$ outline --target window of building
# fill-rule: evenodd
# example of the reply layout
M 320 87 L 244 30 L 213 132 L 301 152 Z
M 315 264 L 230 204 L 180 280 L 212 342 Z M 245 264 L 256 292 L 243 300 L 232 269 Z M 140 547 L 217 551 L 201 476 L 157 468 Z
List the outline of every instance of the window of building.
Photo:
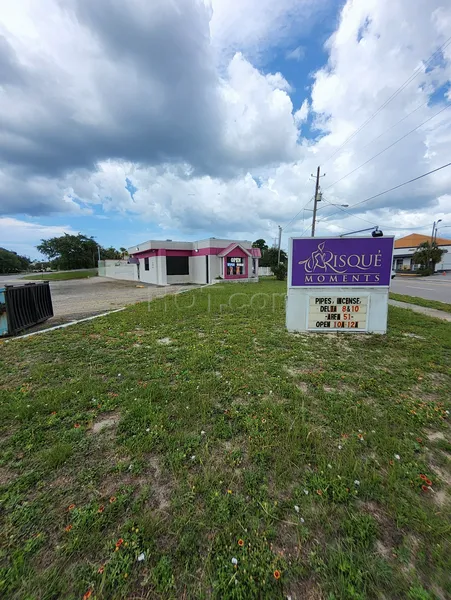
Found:
M 144 259 L 144 266 L 146 271 L 149 271 L 149 258 L 147 257 L 145 258 Z
M 167 275 L 189 275 L 189 260 L 188 256 L 166 256 L 166 267 Z
M 234 275 L 244 275 L 244 258 L 240 257 L 227 257 L 227 273 L 229 276 Z

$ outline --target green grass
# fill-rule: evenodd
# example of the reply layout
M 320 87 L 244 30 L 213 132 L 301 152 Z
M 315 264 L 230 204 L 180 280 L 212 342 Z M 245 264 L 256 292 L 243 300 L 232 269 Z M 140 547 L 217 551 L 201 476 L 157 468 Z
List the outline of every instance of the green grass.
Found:
M 93 277 L 97 276 L 97 269 L 90 269 L 92 270 L 76 271 L 59 272 L 49 273 L 43 273 L 39 275 L 27 275 L 22 279 L 31 280 L 64 280 L 79 279 Z
M 451 596 L 449 460 L 451 450 L 448 415 L 451 386 L 451 325 L 390 306 L 388 336 L 323 334 L 290 335 L 284 329 L 284 283 L 267 281 L 258 284 L 218 285 L 135 306 L 114 315 L 34 337 L 0 344 L 0 494 L 3 543 L 0 555 L 0 597 L 15 600 L 80 599 L 92 589 L 92 598 L 206 599 L 229 600 L 304 598 L 335 600 L 376 598 L 429 600 Z M 421 475 L 432 482 L 423 492 Z M 94 432 L 92 425 L 107 424 L 101 432 Z
M 419 297 L 412 296 L 393 293 L 389 293 L 389 298 L 397 301 L 409 303 L 424 307 L 436 309 L 451 313 L 451 304 L 445 303 L 438 301 L 426 299 Z

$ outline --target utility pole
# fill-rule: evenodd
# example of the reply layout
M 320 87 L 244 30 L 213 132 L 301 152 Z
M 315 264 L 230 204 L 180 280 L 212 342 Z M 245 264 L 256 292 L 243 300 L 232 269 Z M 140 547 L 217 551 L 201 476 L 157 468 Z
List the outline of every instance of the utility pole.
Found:
M 278 266 L 280 263 L 281 243 L 282 229 L 282 228 L 279 224 L 278 229 L 279 227 L 278 245 Z
M 315 190 L 314 201 L 313 218 L 311 232 L 311 236 L 314 237 L 315 235 L 316 220 L 317 206 L 318 201 L 320 201 L 319 185 L 320 175 L 320 166 L 318 166 L 317 170 L 316 179 Z

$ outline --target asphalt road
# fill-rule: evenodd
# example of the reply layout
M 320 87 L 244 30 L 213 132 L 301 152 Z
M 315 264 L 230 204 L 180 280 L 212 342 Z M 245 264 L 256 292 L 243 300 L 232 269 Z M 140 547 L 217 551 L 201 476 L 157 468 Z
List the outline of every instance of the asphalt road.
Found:
M 437 274 L 429 277 L 416 277 L 396 276 L 392 281 L 390 291 L 394 293 L 419 297 L 431 300 L 436 300 L 447 303 L 451 303 L 451 272 L 447 272 L 445 276 Z

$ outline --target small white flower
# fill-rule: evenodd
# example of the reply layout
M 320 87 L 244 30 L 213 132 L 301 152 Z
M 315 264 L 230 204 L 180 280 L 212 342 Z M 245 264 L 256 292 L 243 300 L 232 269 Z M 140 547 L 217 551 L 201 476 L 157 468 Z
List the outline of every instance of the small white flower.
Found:
M 28 403 L 27 407 L 31 407 L 30 403 L 29 405 Z
M 294 508 L 294 509 L 298 514 L 300 510 L 299 506 L 295 505 Z
M 247 392 L 247 395 L 250 395 L 250 392 Z
M 189 406 L 186 406 L 186 409 L 189 409 Z
M 150 428 L 146 428 L 146 432 L 150 432 Z
M 359 429 L 358 432 L 361 433 L 362 433 L 362 430 Z
M 198 385 L 196 389 L 199 390 L 200 385 L 199 387 Z
M 192 455 L 191 457 L 191 461 L 194 461 L 196 457 L 194 456 L 196 455 Z
M 234 556 L 231 561 L 233 565 L 237 565 L 238 562 L 236 558 Z
M 332 469 L 332 465 L 330 464 L 329 464 L 326 466 L 330 469 Z
M 340 445 L 338 445 L 338 449 L 341 450 L 342 448 L 342 446 Z
M 203 430 L 201 430 L 201 435 L 205 435 L 206 432 Z
M 446 410 L 445 412 L 448 416 L 449 414 L 449 410 Z
M 306 489 L 303 490 L 305 495 L 308 495 L 309 493 L 310 492 Z
M 400 455 L 399 454 L 395 454 L 394 456 L 396 460 L 400 460 Z
M 138 562 L 139 560 L 140 562 L 145 560 L 145 555 L 146 554 L 142 553 L 137 557 Z
M 305 522 L 304 518 L 301 517 L 300 520 L 301 523 L 304 523 Z
M 121 377 L 121 373 L 120 373 L 116 376 Z
M 270 389 L 269 394 L 273 394 L 273 391 L 271 390 Z
M 360 485 L 360 481 L 359 480 L 355 480 L 354 483 L 357 487 L 358 486 Z

